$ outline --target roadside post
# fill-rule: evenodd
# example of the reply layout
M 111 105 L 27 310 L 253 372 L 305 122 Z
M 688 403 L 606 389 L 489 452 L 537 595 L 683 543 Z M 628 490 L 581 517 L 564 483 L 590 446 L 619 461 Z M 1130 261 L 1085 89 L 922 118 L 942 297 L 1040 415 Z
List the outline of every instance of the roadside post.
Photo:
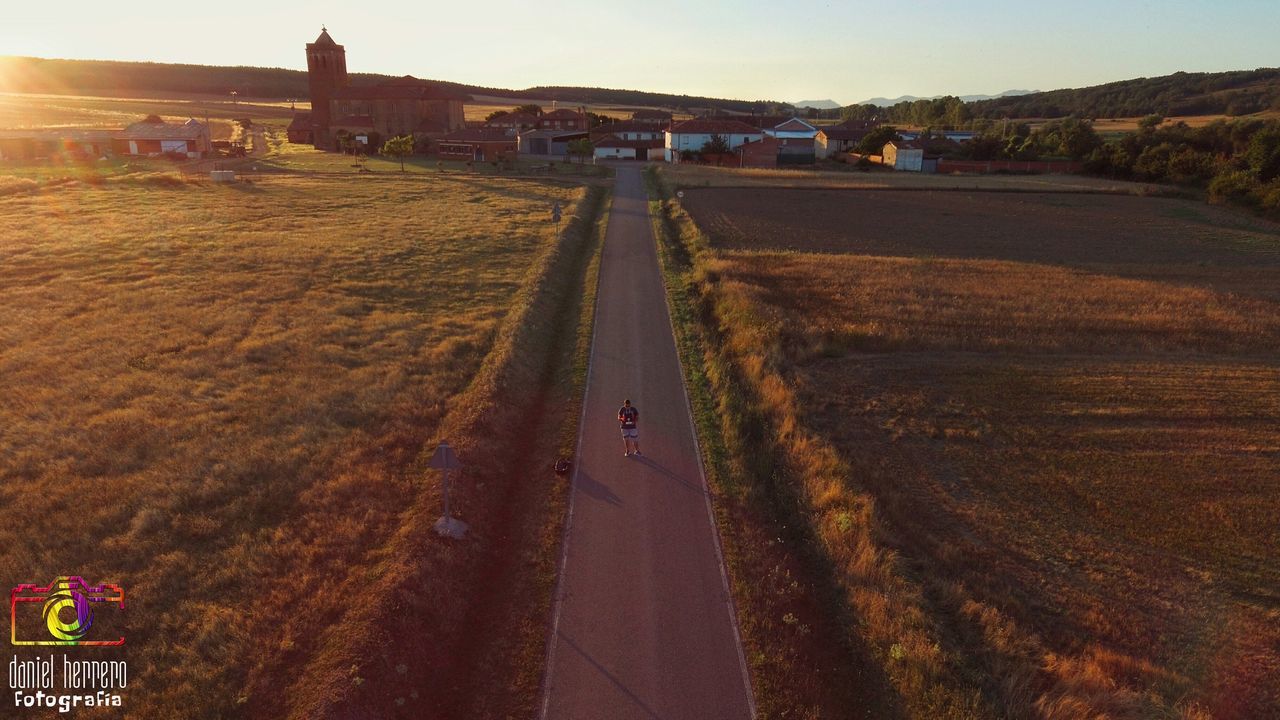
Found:
M 552 211 L 552 218 L 556 225 L 556 233 L 558 236 L 559 230 L 559 226 L 562 216 L 562 210 L 559 202 L 555 202 Z
M 452 518 L 450 512 L 450 472 L 462 468 L 461 464 L 453 450 L 446 441 L 442 441 L 436 449 L 429 463 L 429 467 L 441 470 L 443 474 L 443 516 L 438 519 L 433 527 L 436 533 L 442 536 L 457 539 L 463 538 L 468 528 L 466 523 L 458 519 Z

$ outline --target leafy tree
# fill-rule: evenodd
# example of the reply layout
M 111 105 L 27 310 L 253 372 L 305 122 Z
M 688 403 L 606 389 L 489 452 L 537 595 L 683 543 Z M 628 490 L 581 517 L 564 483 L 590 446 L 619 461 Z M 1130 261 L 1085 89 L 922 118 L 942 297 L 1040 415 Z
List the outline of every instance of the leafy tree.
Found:
M 568 151 L 571 156 L 578 157 L 580 162 L 584 162 L 585 158 L 592 155 L 594 150 L 593 146 L 590 140 L 586 138 L 582 138 L 568 142 Z
M 709 140 L 705 143 L 701 149 L 702 154 L 726 154 L 731 152 L 730 146 L 728 141 L 724 136 L 717 134 L 712 134 Z
M 1249 167 L 1256 175 L 1261 182 L 1268 182 L 1280 176 L 1280 124 L 1272 123 L 1265 128 L 1254 134 L 1250 140 L 1244 156 Z
M 490 122 L 498 118 L 503 117 L 510 114 L 510 111 L 502 110 L 497 110 L 488 114 L 485 119 L 486 122 Z
M 1140 132 L 1153 132 L 1163 123 L 1164 119 L 1160 114 L 1149 114 L 1142 118 L 1138 122 L 1138 128 Z
M 541 106 L 531 103 L 527 104 L 523 104 L 514 108 L 513 113 L 523 113 L 535 116 L 542 116 L 542 110 Z
M 398 158 L 400 161 L 401 170 L 403 173 L 405 169 L 404 162 L 404 158 L 412 154 L 414 150 L 414 140 L 411 134 L 389 138 L 381 147 L 381 154 Z
M 875 128 L 869 132 L 860 142 L 856 149 L 861 153 L 868 154 L 876 154 L 880 153 L 884 145 L 890 141 L 901 139 L 895 126 L 884 125 Z

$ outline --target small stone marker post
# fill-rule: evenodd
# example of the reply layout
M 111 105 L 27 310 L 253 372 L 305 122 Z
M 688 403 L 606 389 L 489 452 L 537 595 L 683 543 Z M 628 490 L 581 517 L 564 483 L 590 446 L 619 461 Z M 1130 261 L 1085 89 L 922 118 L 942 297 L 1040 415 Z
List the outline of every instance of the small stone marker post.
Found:
M 430 468 L 443 470 L 443 516 L 436 521 L 434 528 L 439 535 L 456 539 L 461 539 L 465 534 L 468 527 L 465 522 L 451 517 L 449 497 L 450 487 L 450 471 L 460 469 L 462 466 L 453 450 L 446 441 L 442 441 L 436 449 L 429 463 Z

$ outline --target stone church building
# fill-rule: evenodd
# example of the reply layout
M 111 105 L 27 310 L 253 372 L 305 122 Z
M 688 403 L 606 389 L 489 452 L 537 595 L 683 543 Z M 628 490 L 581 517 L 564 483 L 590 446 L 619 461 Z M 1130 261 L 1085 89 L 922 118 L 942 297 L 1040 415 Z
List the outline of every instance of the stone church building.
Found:
M 339 139 L 364 137 L 374 148 L 390 137 L 411 134 L 420 139 L 433 138 L 465 126 L 463 105 L 471 98 L 434 83 L 407 76 L 368 86 L 349 85 L 344 47 L 333 40 L 323 27 L 315 42 L 306 45 L 311 106 L 311 113 L 297 113 L 288 129 L 289 142 L 310 143 L 320 149 L 339 150 Z

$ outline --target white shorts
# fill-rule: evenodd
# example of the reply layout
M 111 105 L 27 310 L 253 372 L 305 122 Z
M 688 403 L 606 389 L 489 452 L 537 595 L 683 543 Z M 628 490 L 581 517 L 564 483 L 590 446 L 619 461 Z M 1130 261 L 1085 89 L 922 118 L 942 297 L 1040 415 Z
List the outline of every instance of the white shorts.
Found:
M 638 428 L 621 428 L 622 437 L 625 439 L 638 439 Z

